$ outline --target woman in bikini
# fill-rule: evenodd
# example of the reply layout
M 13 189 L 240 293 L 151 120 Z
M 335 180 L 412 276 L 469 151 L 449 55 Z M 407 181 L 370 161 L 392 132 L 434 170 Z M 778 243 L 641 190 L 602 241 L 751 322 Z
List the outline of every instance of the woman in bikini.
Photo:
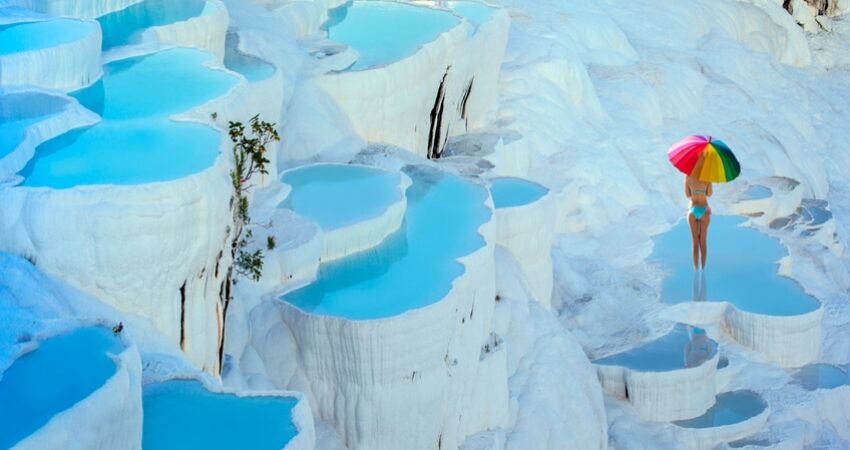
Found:
M 695 269 L 704 268 L 706 263 L 707 243 L 707 232 L 711 217 L 711 209 L 708 203 L 708 199 L 712 194 L 712 184 L 704 182 L 689 176 L 685 176 L 684 186 L 685 190 L 685 194 L 690 200 L 690 204 L 687 216 L 690 227 L 692 238 L 693 264 Z

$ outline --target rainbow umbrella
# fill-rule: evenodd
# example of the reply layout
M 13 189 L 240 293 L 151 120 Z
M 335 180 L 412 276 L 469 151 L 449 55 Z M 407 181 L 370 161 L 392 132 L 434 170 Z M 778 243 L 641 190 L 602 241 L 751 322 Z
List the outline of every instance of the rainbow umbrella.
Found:
M 668 157 L 673 166 L 685 174 L 705 182 L 718 183 L 731 181 L 740 175 L 740 165 L 736 157 L 725 143 L 709 136 L 696 135 L 687 137 L 672 145 L 668 151 Z

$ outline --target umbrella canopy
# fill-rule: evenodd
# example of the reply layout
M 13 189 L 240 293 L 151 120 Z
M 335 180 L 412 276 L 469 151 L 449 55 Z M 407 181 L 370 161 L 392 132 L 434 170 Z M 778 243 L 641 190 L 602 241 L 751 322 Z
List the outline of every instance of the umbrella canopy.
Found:
M 686 137 L 673 145 L 668 151 L 668 158 L 673 165 L 683 173 L 705 182 L 718 183 L 731 181 L 740 175 L 740 165 L 737 159 L 727 145 L 720 140 L 707 136 L 695 135 Z

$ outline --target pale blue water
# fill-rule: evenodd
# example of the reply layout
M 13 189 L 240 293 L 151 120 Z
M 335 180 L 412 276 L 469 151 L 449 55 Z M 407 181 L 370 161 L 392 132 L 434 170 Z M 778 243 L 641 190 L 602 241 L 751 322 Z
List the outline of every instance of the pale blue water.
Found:
M 18 358 L 0 377 L 0 445 L 0 449 L 8 449 L 43 426 L 55 415 L 68 409 L 101 387 L 115 372 L 116 366 L 106 353 L 119 354 L 123 349 L 123 344 L 110 330 L 100 327 L 86 327 L 47 339 L 40 343 L 37 349 Z
M 205 125 L 193 123 L 179 123 L 166 120 L 140 121 L 105 122 L 88 128 L 70 131 L 37 147 L 36 155 L 20 173 L 24 178 L 22 185 L 34 187 L 68 188 L 80 185 L 100 185 L 104 184 L 129 185 L 173 180 L 197 173 L 212 166 L 218 155 L 218 146 L 221 138 L 218 132 Z
M 772 191 L 768 188 L 764 186 L 758 185 L 752 185 L 746 192 L 743 197 L 748 200 L 756 200 L 770 198 L 772 195 Z
M 17 92 L 0 96 L 0 158 L 5 157 L 20 144 L 23 139 L 27 127 L 57 114 L 66 106 L 67 102 L 57 97 L 34 92 Z
M 421 46 L 436 39 L 441 33 L 447 31 L 459 23 L 459 18 L 446 11 L 395 2 L 358 0 L 341 6 L 330 11 L 327 27 L 329 39 L 351 46 L 360 54 L 359 59 L 347 70 L 362 70 L 396 61 L 412 54 Z
M 97 19 L 101 26 L 103 33 L 103 50 L 107 50 L 118 46 L 136 43 L 141 32 L 148 28 L 165 25 L 187 20 L 200 15 L 206 5 L 206 0 L 144 0 L 121 10 L 102 16 Z
M 148 450 L 178 450 L 233 449 L 280 450 L 298 433 L 291 419 L 291 412 L 298 401 L 290 397 L 272 397 L 266 396 L 244 397 L 228 394 L 214 393 L 206 390 L 200 382 L 187 380 L 177 380 L 145 386 L 143 397 L 144 420 L 143 425 L 143 449 Z
M 779 316 L 799 315 L 816 310 L 820 302 L 805 293 L 798 283 L 777 273 L 778 267 L 777 261 L 785 255 L 785 250 L 777 240 L 748 227 L 740 227 L 746 219 L 740 217 L 713 215 L 708 232 L 708 259 L 705 271 L 707 301 L 727 301 L 744 311 L 761 314 Z M 692 301 L 694 271 L 691 254 L 691 237 L 687 222 L 681 219 L 670 231 L 655 237 L 651 259 L 661 264 L 669 274 L 662 283 L 662 301 L 672 304 Z
M 440 300 L 449 292 L 453 280 L 463 273 L 464 267 L 455 259 L 469 254 L 485 245 L 484 239 L 478 232 L 478 228 L 490 219 L 490 211 L 485 205 L 487 194 L 485 190 L 455 176 L 433 172 L 427 169 L 415 168 L 406 170 L 414 182 L 407 190 L 408 205 L 403 226 L 377 247 L 322 265 L 316 282 L 292 293 L 284 295 L 282 299 L 312 313 L 361 320 L 391 317 L 409 310 L 423 307 Z
M 241 74 L 249 81 L 253 82 L 263 80 L 272 76 L 276 70 L 273 65 L 257 57 L 245 54 L 235 49 L 228 49 L 224 58 L 224 64 L 228 69 Z
M 176 113 L 184 112 L 225 94 L 238 83 L 238 78 L 223 71 L 207 69 L 203 64 L 213 59 L 212 55 L 198 50 L 183 48 L 174 49 L 115 61 L 104 66 L 104 77 L 92 86 L 72 93 L 84 106 L 100 115 L 106 120 L 124 120 L 138 118 L 166 117 Z
M 285 173 L 280 180 L 294 188 L 281 205 L 317 223 L 325 230 L 332 230 L 379 216 L 391 205 L 401 200 L 401 194 L 398 189 L 399 175 L 381 170 L 361 166 L 334 164 L 320 164 L 297 169 Z
M 496 8 L 474 1 L 450 1 L 446 3 L 451 9 L 465 18 L 472 24 L 474 29 L 476 29 L 481 25 L 489 21 L 496 9 Z
M 525 179 L 509 177 L 502 177 L 491 180 L 490 189 L 495 208 L 504 208 L 524 205 L 532 203 L 540 199 L 548 193 L 548 189 L 543 186 Z
M 717 351 L 717 344 L 706 335 L 703 329 L 689 327 L 682 324 L 677 324 L 670 333 L 655 340 L 641 345 L 628 351 L 592 361 L 596 364 L 620 366 L 643 372 L 658 372 L 675 370 L 698 366 L 713 357 Z
M 41 116 L 23 118 L 23 119 L 0 122 L 0 158 L 5 157 L 20 144 L 24 137 L 26 128 L 56 113 L 52 114 L 45 114 Z
M 12 24 L 0 25 L 0 55 L 4 55 L 53 47 L 67 43 L 77 41 L 96 32 L 95 24 L 77 20 L 65 19 L 55 19 L 46 21 L 30 22 L 21 22 Z
M 719 394 L 716 398 L 716 403 L 704 414 L 692 419 L 673 421 L 675 425 L 687 428 L 710 428 L 739 423 L 756 416 L 766 410 L 767 404 L 758 394 L 751 391 L 740 390 Z
M 167 116 L 181 112 L 225 94 L 238 80 L 234 76 L 204 68 L 200 65 L 211 58 L 209 54 L 196 50 L 178 48 L 150 55 L 116 61 L 104 66 L 105 75 L 97 84 L 71 94 L 85 106 L 101 115 L 104 120 L 90 127 L 70 131 L 38 146 L 34 157 L 20 173 L 26 186 L 62 189 L 82 185 L 99 185 L 104 184 L 129 185 L 173 180 L 200 172 L 212 165 L 219 154 L 220 132 L 199 123 L 170 121 Z
M 813 364 L 802 367 L 793 376 L 795 382 L 810 391 L 818 389 L 832 389 L 844 385 L 850 385 L 850 376 L 845 368 L 827 364 Z

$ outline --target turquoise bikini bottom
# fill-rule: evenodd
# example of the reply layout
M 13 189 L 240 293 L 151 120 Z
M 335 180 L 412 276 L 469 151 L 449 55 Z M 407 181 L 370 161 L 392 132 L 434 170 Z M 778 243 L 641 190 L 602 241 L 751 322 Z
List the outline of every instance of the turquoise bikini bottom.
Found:
M 708 212 L 710 212 L 710 208 L 708 208 L 700 206 L 691 206 L 690 209 L 690 213 L 698 220 L 699 220 Z

